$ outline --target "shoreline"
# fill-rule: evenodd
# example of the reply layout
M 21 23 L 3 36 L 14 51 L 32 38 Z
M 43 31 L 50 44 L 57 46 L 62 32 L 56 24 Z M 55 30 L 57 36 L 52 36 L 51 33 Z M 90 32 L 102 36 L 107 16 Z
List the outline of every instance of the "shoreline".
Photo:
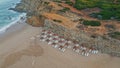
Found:
M 41 33 L 42 29 L 41 27 L 31 27 L 33 26 L 26 24 L 28 23 L 16 23 L 8 29 L 6 33 L 2 35 L 0 35 L 0 68 L 34 68 L 32 67 L 37 68 L 41 67 L 44 68 L 63 68 L 89 68 L 87 67 L 92 68 L 118 68 L 120 67 L 119 62 L 120 64 L 120 58 L 114 57 L 112 57 L 106 54 L 101 54 L 91 55 L 88 57 L 82 56 L 77 54 L 70 50 L 67 50 L 67 51 L 63 53 L 57 49 L 53 48 L 44 42 L 38 42 L 38 46 L 31 46 L 31 42 L 30 38 L 35 36 Z
M 0 55 L 1 58 L 1 55 L 7 52 L 10 52 L 8 51 L 9 50 L 11 50 L 13 48 L 19 47 L 17 46 L 21 44 L 22 46 L 23 43 L 21 42 L 26 41 L 27 43 L 25 44 L 28 44 L 27 40 L 29 40 L 29 38 L 37 34 L 39 34 L 39 30 L 40 26 L 39 28 L 37 27 L 31 27 L 33 26 L 26 24 L 28 23 L 23 22 L 25 23 L 16 23 L 7 29 L 6 32 L 5 32 L 1 34 L 0 35 L 0 52 L 1 50 Z M 17 44 L 17 43 L 18 41 L 18 45 L 15 45 Z M 7 50 L 6 47 L 7 48 L 9 49 Z
M 71 50 L 68 49 L 68 50 L 63 53 L 57 49 L 56 49 L 49 45 L 45 42 L 37 41 L 37 45 L 31 45 L 31 40 L 30 38 L 35 36 L 41 33 L 42 29 L 41 27 L 33 27 L 30 25 L 29 25 L 21 20 L 21 22 L 19 19 L 19 22 L 17 22 L 8 28 L 5 33 L 0 34 L 0 68 L 41 68 L 39 67 L 44 68 L 89 68 L 118 68 L 120 67 L 119 62 L 120 64 L 120 58 L 118 57 L 114 57 L 107 55 L 109 54 L 104 54 L 98 53 L 100 54 L 91 55 L 87 57 L 77 54 Z M 33 44 L 33 41 L 32 42 Z
M 12 22 L 11 22 L 5 26 L 1 28 L 0 29 L 0 34 L 3 34 L 4 33 L 10 28 L 17 23 L 25 23 L 26 19 L 26 13 L 24 13 L 20 14 L 17 18 L 17 19 Z
M 25 26 L 29 25 L 26 23 L 16 23 L 14 24 L 8 28 L 7 29 L 5 32 L 1 33 L 0 34 L 0 42 L 7 37 L 8 37 L 12 35 L 13 37 L 14 33 L 18 32 L 16 33 L 18 33 L 26 28 Z

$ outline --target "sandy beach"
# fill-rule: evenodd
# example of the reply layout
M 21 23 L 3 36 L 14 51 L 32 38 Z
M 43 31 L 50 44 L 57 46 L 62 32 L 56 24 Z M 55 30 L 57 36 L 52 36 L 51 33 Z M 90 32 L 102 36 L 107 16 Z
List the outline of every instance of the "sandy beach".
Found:
M 87 57 L 79 55 L 75 53 L 71 50 L 68 49 L 68 50 L 64 52 L 65 53 L 59 51 L 59 50 L 52 47 L 48 45 L 44 42 L 41 42 L 37 40 L 37 44 L 35 45 L 31 44 L 33 41 L 30 40 L 30 38 L 39 34 L 41 34 L 40 33 L 42 29 L 41 27 L 33 27 L 29 25 L 25 24 L 20 25 L 22 26 L 15 26 L 11 28 L 3 35 L 0 35 L 3 37 L 0 37 L 0 68 L 119 68 L 120 66 L 120 58 L 114 57 L 109 56 L 105 54 L 101 54 L 91 55 Z

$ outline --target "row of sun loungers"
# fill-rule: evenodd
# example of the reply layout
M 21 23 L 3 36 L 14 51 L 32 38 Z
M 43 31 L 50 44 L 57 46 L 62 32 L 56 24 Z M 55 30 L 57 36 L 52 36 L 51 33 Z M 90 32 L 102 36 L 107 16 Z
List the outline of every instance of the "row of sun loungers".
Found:
M 76 42 L 74 42 L 68 39 L 64 39 L 64 37 L 63 36 L 59 36 L 59 35 L 52 32 L 48 30 L 42 30 L 42 32 L 40 36 L 38 36 L 40 41 L 47 42 L 47 44 L 53 46 L 51 47 L 58 48 L 60 51 L 65 52 L 67 48 L 68 49 L 71 49 L 75 52 L 84 56 L 89 56 L 91 54 L 97 54 L 98 52 L 98 50 L 92 47 L 90 48 L 85 47 L 85 44 L 84 43 L 80 44 Z

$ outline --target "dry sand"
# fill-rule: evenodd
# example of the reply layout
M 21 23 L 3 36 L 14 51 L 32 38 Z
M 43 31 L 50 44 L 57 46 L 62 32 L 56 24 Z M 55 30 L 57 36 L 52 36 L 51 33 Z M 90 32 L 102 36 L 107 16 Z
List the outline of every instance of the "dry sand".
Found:
M 40 33 L 40 32 L 42 28 L 32 27 L 28 25 L 25 25 L 25 26 L 20 29 L 21 30 L 13 31 L 7 35 L 4 35 L 4 37 L 0 37 L 0 68 L 120 68 L 120 58 L 112 57 L 109 56 L 105 54 L 90 55 L 89 57 L 85 57 L 77 54 L 73 52 L 70 50 L 68 50 L 64 53 L 61 52 L 57 49 L 52 48 L 51 46 L 44 42 L 39 42 L 37 39 L 37 43 L 36 45 L 30 44 L 34 42 L 29 39 L 33 36 L 35 36 Z M 10 29 L 14 30 L 13 28 Z

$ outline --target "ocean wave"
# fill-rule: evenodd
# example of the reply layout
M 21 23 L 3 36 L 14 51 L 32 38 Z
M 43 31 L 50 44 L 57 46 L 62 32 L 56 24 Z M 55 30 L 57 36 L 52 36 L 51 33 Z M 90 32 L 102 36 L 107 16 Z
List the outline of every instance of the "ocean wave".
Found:
M 16 18 L 18 19 L 16 19 L 7 25 L 1 28 L 0 29 L 0 33 L 2 33 L 6 32 L 7 28 L 8 29 L 13 25 L 19 22 L 21 22 L 21 18 L 24 17 L 25 18 L 26 17 L 26 13 L 23 13 Z M 24 19 L 24 21 L 25 21 L 25 20 Z

